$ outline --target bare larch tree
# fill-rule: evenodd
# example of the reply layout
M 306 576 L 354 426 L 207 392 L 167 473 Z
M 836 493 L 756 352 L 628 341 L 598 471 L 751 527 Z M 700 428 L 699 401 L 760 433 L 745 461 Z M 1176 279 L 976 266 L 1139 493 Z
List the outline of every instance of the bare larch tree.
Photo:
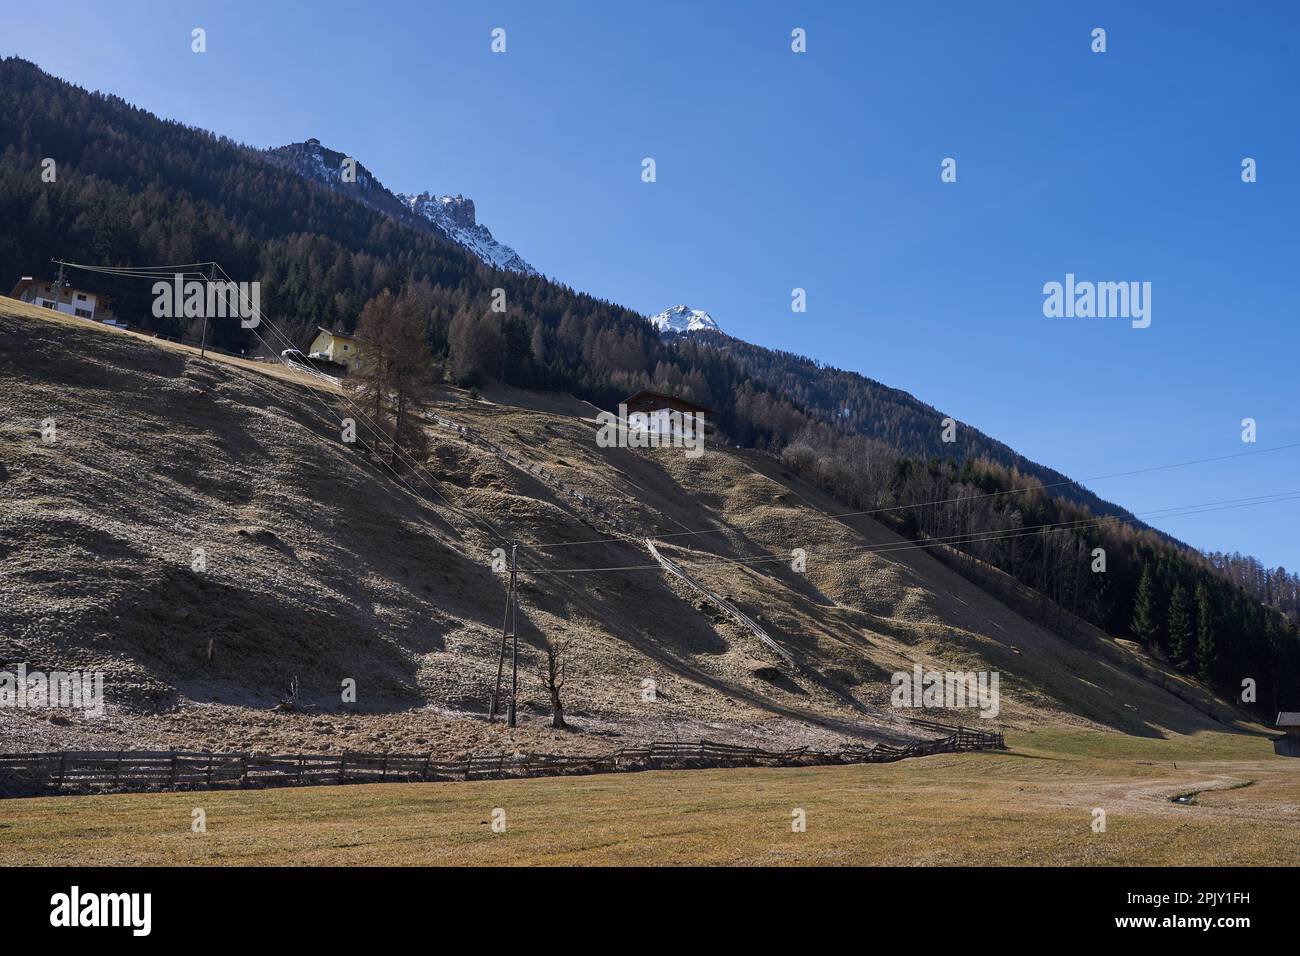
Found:
M 569 645 L 569 640 L 553 639 L 547 637 L 544 646 L 544 656 L 540 662 L 541 677 L 543 685 L 549 694 L 552 710 L 552 728 L 568 729 L 564 718 L 561 692 L 565 684 Z

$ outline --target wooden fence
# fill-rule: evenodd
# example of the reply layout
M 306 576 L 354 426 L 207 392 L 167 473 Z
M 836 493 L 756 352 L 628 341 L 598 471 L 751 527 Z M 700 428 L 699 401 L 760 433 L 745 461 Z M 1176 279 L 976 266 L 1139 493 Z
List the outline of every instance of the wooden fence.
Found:
M 1005 749 L 1003 734 L 958 728 L 942 739 L 915 742 L 904 747 L 879 744 L 828 751 L 809 749 L 770 751 L 702 740 L 694 742 L 657 742 L 601 755 L 505 754 L 447 761 L 429 755 L 354 753 L 331 755 L 273 755 L 179 751 L 72 751 L 0 755 L 0 795 L 14 796 L 50 792 L 108 789 L 122 791 L 417 781 L 477 780 L 672 769 L 747 767 L 783 767 L 890 762 L 916 756 L 975 750 Z

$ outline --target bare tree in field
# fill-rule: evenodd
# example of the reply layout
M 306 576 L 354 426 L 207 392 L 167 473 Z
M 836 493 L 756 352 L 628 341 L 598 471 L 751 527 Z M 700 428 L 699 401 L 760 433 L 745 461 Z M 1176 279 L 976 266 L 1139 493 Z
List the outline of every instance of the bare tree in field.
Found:
M 419 413 L 437 380 L 437 371 L 432 361 L 426 329 L 430 307 L 423 289 L 408 287 L 398 297 L 386 290 L 365 304 L 357 324 L 358 360 L 348 381 L 357 394 L 363 411 L 389 443 L 389 461 L 395 465 L 403 452 L 418 462 L 424 458 L 426 440 Z
M 540 663 L 541 679 L 545 688 L 549 693 L 552 709 L 552 728 L 567 729 L 569 725 L 564 721 L 561 693 L 565 683 L 569 644 L 569 640 L 552 639 L 547 637 L 544 646 L 545 656 Z

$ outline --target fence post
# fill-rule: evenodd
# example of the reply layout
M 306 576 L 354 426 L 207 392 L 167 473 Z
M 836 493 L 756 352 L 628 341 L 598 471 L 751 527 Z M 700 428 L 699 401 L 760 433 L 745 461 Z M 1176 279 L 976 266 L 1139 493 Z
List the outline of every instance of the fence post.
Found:
M 340 754 L 338 777 L 338 782 L 341 784 L 345 781 L 346 750 Z
M 170 786 L 175 791 L 177 779 L 177 764 L 178 758 L 177 754 L 174 750 L 171 755 L 170 772 Z
M 123 751 L 117 751 L 117 760 L 115 768 L 114 787 L 120 786 L 121 769 L 123 756 Z
M 60 762 L 59 781 L 58 785 L 61 790 L 64 785 L 64 782 L 66 773 L 67 751 L 62 751 L 60 755 Z

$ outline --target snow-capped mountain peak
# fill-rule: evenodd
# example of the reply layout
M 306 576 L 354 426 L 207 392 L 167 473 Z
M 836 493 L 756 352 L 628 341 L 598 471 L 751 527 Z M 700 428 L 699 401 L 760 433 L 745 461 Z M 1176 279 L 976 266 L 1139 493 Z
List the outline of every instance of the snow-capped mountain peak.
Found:
M 495 240 L 487 227 L 476 222 L 474 202 L 462 196 L 435 196 L 426 191 L 418 195 L 397 194 L 397 198 L 417 215 L 431 222 L 454 241 L 468 249 L 485 263 L 493 267 L 528 275 L 538 275 L 537 271 L 511 248 Z
M 648 321 L 661 333 L 669 332 L 677 334 L 700 331 L 722 331 L 707 311 L 692 309 L 682 303 L 651 317 Z
M 426 192 L 416 196 L 392 193 L 379 182 L 367 168 L 344 154 L 322 145 L 319 139 L 311 138 L 302 143 L 296 143 L 270 150 L 266 154 L 278 163 L 341 194 L 347 195 L 387 214 L 424 230 L 443 235 L 466 249 L 489 266 L 528 275 L 538 275 L 537 271 L 511 248 L 495 240 L 486 226 L 476 222 L 474 202 L 462 196 L 436 196 Z M 352 176 L 344 177 L 345 164 Z

